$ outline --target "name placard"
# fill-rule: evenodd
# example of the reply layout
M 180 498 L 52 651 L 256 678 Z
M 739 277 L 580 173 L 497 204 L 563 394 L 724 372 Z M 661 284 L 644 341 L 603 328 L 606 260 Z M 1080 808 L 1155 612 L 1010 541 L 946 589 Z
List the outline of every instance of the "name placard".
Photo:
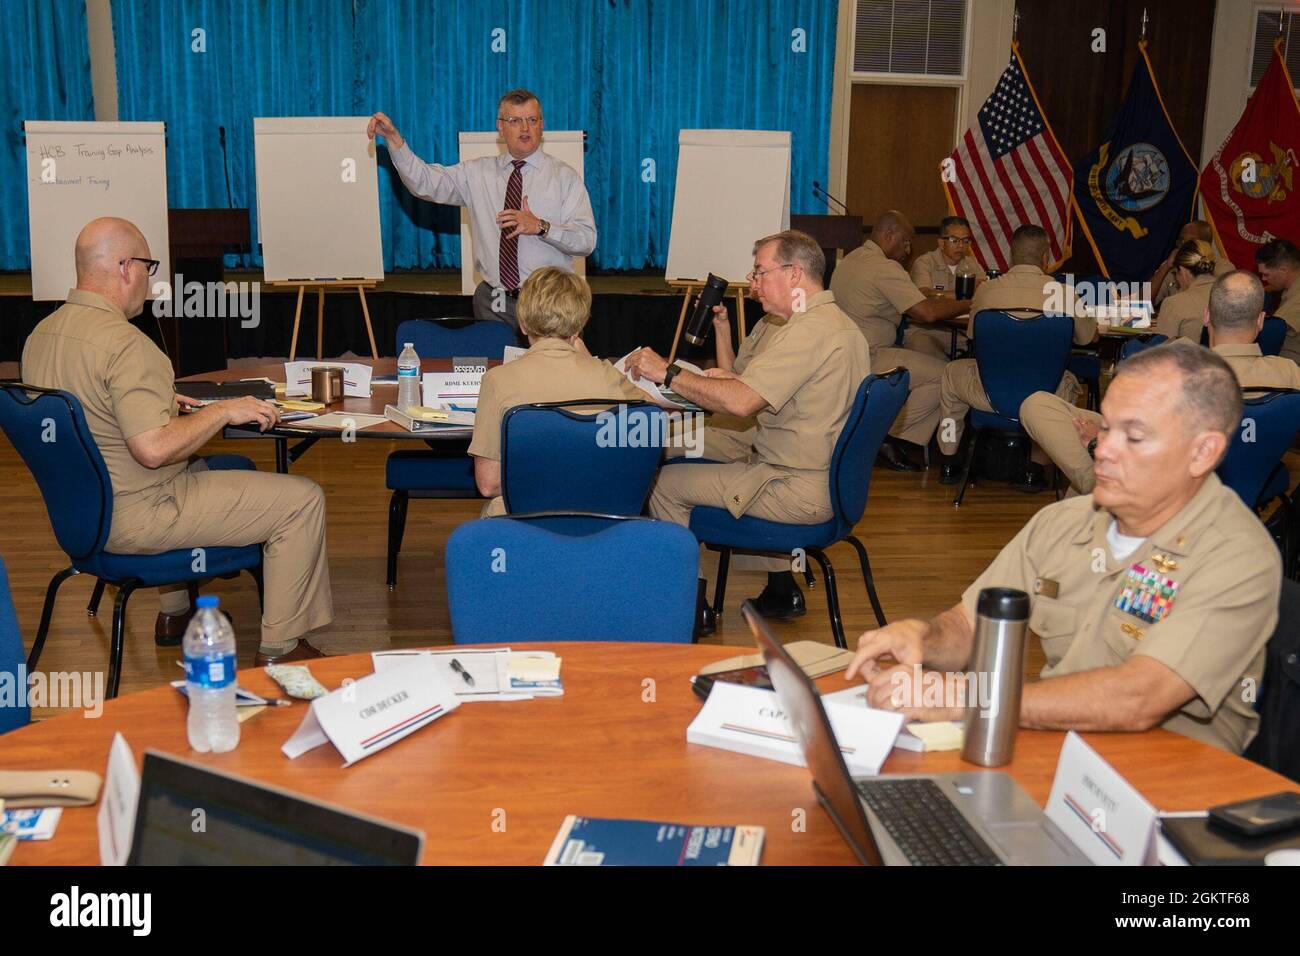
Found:
M 1050 796 L 1045 809 L 1046 814 L 1095 865 L 1139 866 L 1156 864 L 1157 848 L 1156 832 L 1157 810 L 1074 731 L 1070 731 L 1063 744 Z
M 313 701 L 299 728 L 281 749 L 291 760 L 327 742 L 332 743 L 348 766 L 400 740 L 455 709 L 460 703 L 431 660 L 413 657 L 402 665 L 363 677 Z

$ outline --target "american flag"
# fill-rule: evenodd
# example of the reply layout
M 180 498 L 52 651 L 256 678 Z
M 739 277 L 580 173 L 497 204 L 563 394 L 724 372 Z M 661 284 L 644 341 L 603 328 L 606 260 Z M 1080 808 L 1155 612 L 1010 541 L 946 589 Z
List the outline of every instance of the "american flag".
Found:
M 1069 256 L 1071 239 L 1070 199 L 1073 185 L 1073 171 L 1038 104 L 1015 45 L 1011 61 L 978 114 L 977 122 L 965 135 L 940 171 L 950 209 L 971 222 L 974 253 L 983 266 L 1004 271 L 1009 267 L 1010 240 L 1014 231 L 1023 224 L 1041 225 L 1049 236 L 1053 261 L 1059 263 Z

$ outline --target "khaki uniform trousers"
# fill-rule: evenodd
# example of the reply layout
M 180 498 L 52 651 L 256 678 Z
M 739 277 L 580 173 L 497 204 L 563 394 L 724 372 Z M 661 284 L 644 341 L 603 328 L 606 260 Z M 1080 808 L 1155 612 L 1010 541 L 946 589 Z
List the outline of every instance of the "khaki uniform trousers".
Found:
M 752 454 L 753 430 L 739 431 L 705 426 L 702 458 L 725 464 L 704 464 L 687 461 L 666 464 L 660 469 L 652 490 L 649 506 L 651 516 L 689 527 L 691 509 L 696 505 L 725 508 L 727 488 L 750 467 L 748 459 Z M 808 471 L 795 473 L 772 480 L 751 500 L 746 516 L 790 524 L 815 524 L 829 520 L 832 515 L 827 472 Z M 732 563 L 736 570 L 791 571 L 792 559 L 752 555 L 734 555 Z M 685 452 L 680 448 L 669 448 L 667 455 L 669 461 L 681 459 Z
M 1093 461 L 1074 424 L 1075 419 L 1100 424 L 1102 415 L 1076 406 L 1055 395 L 1037 391 L 1025 399 L 1021 406 L 1020 417 L 1023 427 L 1061 471 L 1069 483 L 1071 494 L 1085 495 L 1092 492 L 1095 482 Z
M 944 455 L 951 456 L 957 454 L 964 430 L 966 412 L 972 408 L 984 412 L 994 412 L 982 385 L 975 359 L 961 359 L 948 364 L 941 383 L 940 394 L 940 424 L 937 444 Z M 1071 373 L 1065 372 L 1055 394 L 1071 405 L 1077 395 L 1078 383 Z
M 940 384 L 947 364 L 946 353 L 940 358 L 909 348 L 889 347 L 871 350 L 872 373 L 878 374 L 895 367 L 906 367 L 909 372 L 909 393 L 906 401 L 889 432 L 891 436 L 924 447 L 928 444 L 940 420 Z
M 260 637 L 263 645 L 285 644 L 333 621 L 333 613 L 326 545 L 324 496 L 318 485 L 304 477 L 243 470 L 209 471 L 203 462 L 196 462 L 169 482 L 131 500 L 116 500 L 107 550 L 125 554 L 154 554 L 182 548 L 233 547 L 263 543 L 264 604 Z
M 913 326 L 910 325 L 904 336 L 904 348 L 922 353 L 945 362 L 950 360 L 952 333 L 944 330 Z

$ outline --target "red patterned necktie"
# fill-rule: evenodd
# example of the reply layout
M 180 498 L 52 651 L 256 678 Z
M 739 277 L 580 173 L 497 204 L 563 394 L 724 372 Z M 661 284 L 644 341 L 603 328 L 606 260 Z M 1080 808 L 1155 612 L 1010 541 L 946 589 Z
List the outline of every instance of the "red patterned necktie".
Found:
M 514 291 L 519 287 L 518 252 L 518 236 L 507 236 L 511 229 L 502 229 L 499 250 L 500 278 L 501 284 L 507 290 Z M 522 168 L 525 164 L 525 160 L 512 160 L 513 169 L 508 182 L 503 210 L 517 210 L 521 208 L 522 194 Z

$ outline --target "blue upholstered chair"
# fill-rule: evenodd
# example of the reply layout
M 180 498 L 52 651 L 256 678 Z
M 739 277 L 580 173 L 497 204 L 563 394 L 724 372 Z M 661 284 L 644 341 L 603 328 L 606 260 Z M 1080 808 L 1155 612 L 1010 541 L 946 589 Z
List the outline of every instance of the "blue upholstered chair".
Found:
M 879 625 L 887 623 L 874 586 L 867 551 L 852 531 L 865 512 L 873 462 L 884 438 L 906 400 L 910 377 L 904 368 L 866 377 L 859 387 L 832 454 L 828 480 L 833 517 L 818 525 L 787 524 L 746 516 L 736 519 L 725 508 L 696 506 L 691 511 L 690 529 L 701 543 L 721 553 L 713 607 L 716 616 L 722 614 L 731 551 L 774 553 L 789 557 L 798 550 L 813 557 L 821 569 L 825 582 L 829 617 L 836 646 L 846 647 L 834 571 L 824 550 L 841 541 L 848 541 L 857 551 L 867 593 Z
M 1118 362 L 1122 362 L 1143 351 L 1155 347 L 1168 341 L 1168 337 L 1158 333 L 1139 335 L 1124 341 L 1119 350 L 1118 357 Z
M 23 643 L 11 594 L 7 572 L 3 558 L 0 556 L 0 682 L 9 682 L 13 692 L 16 696 L 24 683 L 23 658 Z M 0 695 L 0 734 L 26 725 L 30 720 L 30 710 L 25 701 L 19 707 L 17 696 L 10 704 Z
M 523 405 L 510 408 L 503 417 L 501 441 L 501 482 L 504 502 L 509 513 L 570 512 L 588 511 L 603 515 L 640 516 L 661 458 L 666 418 L 663 410 L 647 402 L 621 402 L 603 411 L 583 413 L 575 410 L 609 403 L 610 399 L 592 399 Z M 580 521 L 552 522 L 554 529 L 569 533 L 584 530 Z M 633 442 L 639 435 L 645 441 Z
M 678 524 L 637 517 L 606 517 L 599 529 L 587 534 L 565 534 L 540 525 L 531 516 L 513 515 L 472 521 L 458 527 L 448 538 L 445 554 L 449 607 L 455 643 L 515 643 L 545 641 L 602 641 L 691 642 L 694 628 L 699 551 L 695 538 Z M 581 514 L 583 522 L 593 522 L 593 515 Z
M 248 570 L 262 592 L 262 549 L 260 544 L 237 547 L 203 547 L 203 565 L 196 571 L 194 549 L 185 548 L 153 555 L 112 554 L 104 549 L 111 529 L 113 498 L 110 476 L 89 429 L 79 399 L 67 392 L 34 388 L 19 383 L 0 383 L 0 427 L 21 455 L 40 487 L 57 541 L 70 558 L 70 566 L 56 573 L 48 586 L 39 626 L 27 663 L 29 672 L 35 669 L 45 642 L 59 586 L 68 578 L 84 572 L 98 577 L 97 593 L 102 593 L 102 582 L 118 587 L 113 613 L 108 696 L 117 695 L 123 650 L 125 611 L 130 596 L 137 588 L 186 583 L 212 577 L 231 577 Z M 252 469 L 252 462 L 241 456 L 217 456 L 209 461 L 209 467 L 236 466 Z
M 409 498 L 478 498 L 472 460 L 461 447 L 448 447 L 441 442 L 429 442 L 429 448 L 397 450 L 389 455 L 386 465 L 386 486 L 392 493 L 390 500 L 387 557 L 387 584 L 390 589 L 396 587 L 398 558 L 404 534 Z M 477 356 L 500 360 L 506 346 L 516 344 L 516 334 L 508 324 L 494 321 L 477 321 L 459 328 L 452 328 L 437 321 L 416 319 L 403 322 L 397 327 L 395 353 L 399 355 L 406 342 L 411 342 L 422 359 L 444 359 Z
M 960 507 L 968 485 L 975 483 L 973 472 L 982 438 L 990 431 L 1028 437 L 1016 416 L 1023 400 L 1036 391 L 1055 393 L 1066 370 L 1073 336 L 1073 320 L 1067 315 L 1034 314 L 1022 319 L 1004 310 L 985 309 L 974 317 L 976 346 L 975 355 L 981 382 L 993 412 L 971 409 L 970 416 L 973 433 L 963 478 L 954 502 L 954 507 Z
M 1277 499 L 1282 509 L 1282 547 L 1285 571 L 1290 574 L 1294 566 L 1296 545 L 1291 532 L 1294 506 L 1288 495 L 1290 476 L 1283 459 L 1300 429 L 1300 392 L 1288 389 L 1272 390 L 1245 390 L 1242 422 L 1217 469 L 1218 477 L 1241 497 L 1248 507 L 1258 512 Z
M 1279 355 L 1285 340 L 1287 326 L 1285 321 L 1275 316 L 1266 316 L 1256 341 L 1263 355 Z M 1209 343 L 1208 328 L 1203 328 L 1201 333 L 1200 344 L 1208 347 Z

